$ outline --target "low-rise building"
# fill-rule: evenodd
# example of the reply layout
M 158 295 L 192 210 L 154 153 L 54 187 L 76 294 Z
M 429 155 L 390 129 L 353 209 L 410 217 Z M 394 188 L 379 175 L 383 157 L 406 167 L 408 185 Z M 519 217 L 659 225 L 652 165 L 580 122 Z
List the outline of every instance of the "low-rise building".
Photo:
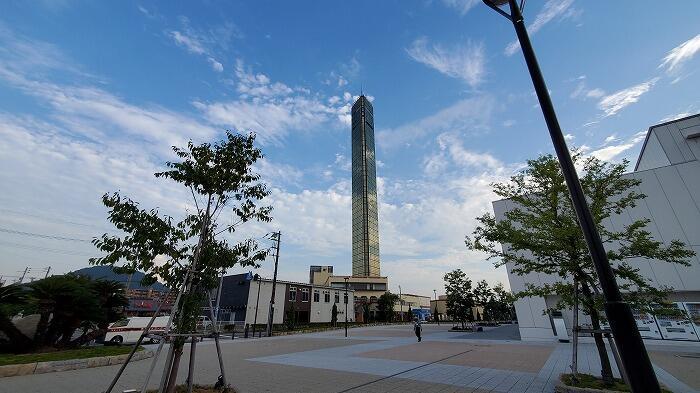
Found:
M 394 310 L 398 315 L 398 316 L 404 320 L 412 320 L 415 316 L 422 320 L 430 318 L 431 314 L 430 304 L 431 300 L 429 296 L 425 296 L 407 293 L 399 293 L 399 300 L 395 303 Z M 411 314 L 408 313 L 410 309 Z
M 346 298 L 344 289 L 322 285 L 302 283 L 281 280 L 277 280 L 275 290 L 275 297 L 273 317 L 273 324 L 281 324 L 294 315 L 297 324 L 331 322 L 333 304 L 337 307 L 339 322 L 345 320 L 345 302 L 348 302 L 348 321 L 355 322 L 354 311 L 354 290 L 348 289 Z M 264 278 L 248 273 L 223 277 L 219 302 L 219 320 L 240 324 L 267 324 L 273 288 L 272 279 Z

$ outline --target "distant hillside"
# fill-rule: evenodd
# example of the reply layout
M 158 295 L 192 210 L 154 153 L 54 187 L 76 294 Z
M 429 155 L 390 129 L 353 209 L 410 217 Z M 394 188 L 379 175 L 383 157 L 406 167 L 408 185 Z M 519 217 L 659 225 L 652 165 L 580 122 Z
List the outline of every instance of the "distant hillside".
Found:
M 150 286 L 145 287 L 141 285 L 141 281 L 145 274 L 141 272 L 135 272 L 132 276 L 130 281 L 129 278 L 129 274 L 119 274 L 113 271 L 111 267 L 107 266 L 94 266 L 77 270 L 72 273 L 89 277 L 93 279 L 104 279 L 116 281 L 123 283 L 126 287 L 128 283 L 130 289 L 152 289 L 158 291 L 168 291 L 168 288 L 162 284 L 158 282 Z

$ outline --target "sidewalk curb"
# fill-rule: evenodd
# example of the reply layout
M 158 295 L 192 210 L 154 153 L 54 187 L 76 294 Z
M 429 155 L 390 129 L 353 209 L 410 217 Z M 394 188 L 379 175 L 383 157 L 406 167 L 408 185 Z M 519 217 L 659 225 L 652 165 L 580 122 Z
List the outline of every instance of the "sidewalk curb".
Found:
M 36 374 L 48 373 L 113 365 L 124 363 L 129 354 L 116 355 L 80 359 L 71 359 L 58 361 L 38 362 L 0 366 L 0 378 Z M 154 356 L 153 351 L 147 350 L 143 350 L 135 353 L 130 361 L 136 361 L 146 359 Z

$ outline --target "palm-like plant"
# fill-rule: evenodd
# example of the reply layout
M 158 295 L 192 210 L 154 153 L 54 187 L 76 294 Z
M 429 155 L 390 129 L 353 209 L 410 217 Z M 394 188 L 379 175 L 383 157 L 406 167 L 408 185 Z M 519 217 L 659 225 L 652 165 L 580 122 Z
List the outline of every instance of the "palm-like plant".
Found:
M 27 297 L 26 292 L 21 286 L 16 284 L 8 285 L 2 285 L 0 282 L 0 331 L 4 333 L 8 340 L 7 343 L 2 343 L 0 339 L 0 345 L 7 347 L 11 352 L 22 352 L 28 350 L 33 347 L 32 340 L 21 332 L 13 323 L 11 319 L 17 311 L 19 307 L 26 304 Z

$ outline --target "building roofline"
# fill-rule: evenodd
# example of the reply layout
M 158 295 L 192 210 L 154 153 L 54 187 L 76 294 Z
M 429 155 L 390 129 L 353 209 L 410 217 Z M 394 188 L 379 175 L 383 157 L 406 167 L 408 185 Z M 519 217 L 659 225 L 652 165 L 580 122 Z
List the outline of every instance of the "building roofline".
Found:
M 634 170 L 636 172 L 641 161 L 641 159 L 651 134 L 652 129 L 683 121 L 700 116 L 700 113 L 696 113 L 698 114 L 691 115 L 676 119 L 660 123 L 649 127 L 646 136 L 635 165 Z
M 409 293 L 402 293 L 401 296 L 412 296 L 419 297 L 432 298 L 431 296 L 421 295 Z

